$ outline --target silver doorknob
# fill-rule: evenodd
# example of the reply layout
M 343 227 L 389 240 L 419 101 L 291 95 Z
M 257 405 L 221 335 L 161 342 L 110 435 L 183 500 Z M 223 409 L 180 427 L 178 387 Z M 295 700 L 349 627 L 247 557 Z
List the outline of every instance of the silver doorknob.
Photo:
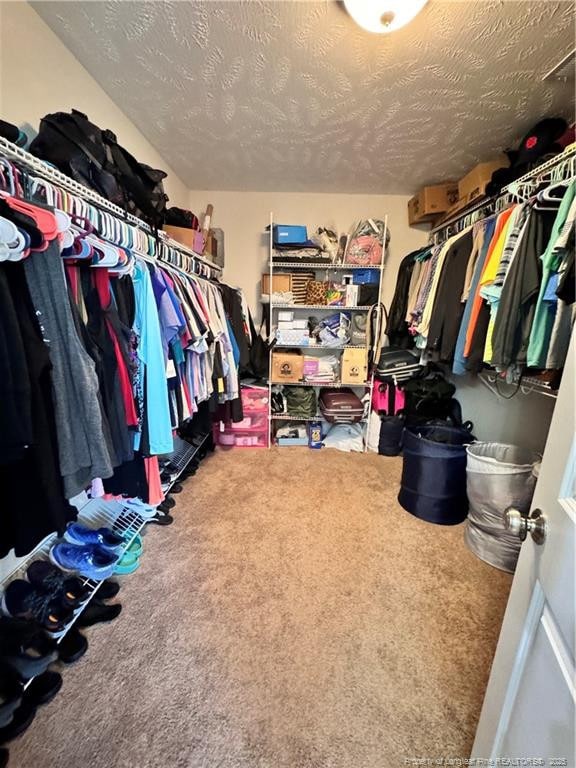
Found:
M 547 531 L 547 523 L 546 518 L 540 509 L 535 509 L 530 515 L 521 512 L 513 507 L 509 507 L 505 512 L 504 516 L 506 528 L 514 535 L 517 535 L 521 541 L 525 541 L 529 532 L 535 544 L 541 545 L 545 542 Z

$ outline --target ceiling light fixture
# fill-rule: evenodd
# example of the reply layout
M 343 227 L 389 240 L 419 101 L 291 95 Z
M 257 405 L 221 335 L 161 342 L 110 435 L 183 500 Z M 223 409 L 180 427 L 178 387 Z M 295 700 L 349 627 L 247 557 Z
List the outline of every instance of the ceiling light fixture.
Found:
M 373 33 L 389 33 L 402 27 L 411 21 L 425 6 L 428 0 L 344 0 L 345 8 L 356 23 L 364 29 Z

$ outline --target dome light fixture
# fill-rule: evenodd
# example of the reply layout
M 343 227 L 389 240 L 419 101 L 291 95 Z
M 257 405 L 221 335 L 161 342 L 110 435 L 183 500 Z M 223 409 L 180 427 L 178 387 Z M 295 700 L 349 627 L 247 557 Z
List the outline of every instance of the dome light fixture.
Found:
M 397 30 L 412 21 L 429 0 L 344 0 L 344 5 L 348 13 L 356 23 L 368 32 L 377 33 L 387 33 Z

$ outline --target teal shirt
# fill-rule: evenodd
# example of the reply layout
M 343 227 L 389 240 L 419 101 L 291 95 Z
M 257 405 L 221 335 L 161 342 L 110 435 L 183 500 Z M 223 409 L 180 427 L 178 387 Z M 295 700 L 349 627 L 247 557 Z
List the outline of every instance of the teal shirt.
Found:
M 545 368 L 558 303 L 546 301 L 544 297 L 550 277 L 558 271 L 563 257 L 563 250 L 555 250 L 555 245 L 565 222 L 573 200 L 576 194 L 576 182 L 572 182 L 566 191 L 559 208 L 548 245 L 541 257 L 543 272 L 529 343 L 527 359 L 527 367 Z

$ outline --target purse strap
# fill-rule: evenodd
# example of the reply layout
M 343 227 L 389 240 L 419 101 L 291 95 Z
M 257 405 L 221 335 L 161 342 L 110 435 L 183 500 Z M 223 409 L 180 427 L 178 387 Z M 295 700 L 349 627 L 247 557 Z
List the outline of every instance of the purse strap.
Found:
M 381 301 L 371 306 L 368 313 L 367 332 L 367 340 L 369 368 L 374 361 L 379 361 L 381 351 L 383 347 L 388 346 L 388 339 L 385 331 L 388 321 L 388 313 L 385 305 Z

